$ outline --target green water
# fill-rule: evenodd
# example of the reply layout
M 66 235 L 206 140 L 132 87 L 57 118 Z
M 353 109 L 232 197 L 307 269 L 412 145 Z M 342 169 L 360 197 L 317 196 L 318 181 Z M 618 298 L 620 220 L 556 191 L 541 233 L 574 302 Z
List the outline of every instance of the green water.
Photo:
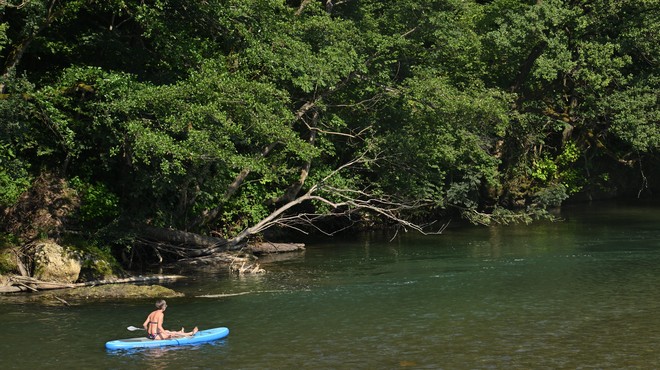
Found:
M 0 342 L 1 368 L 199 369 L 524 369 L 628 368 L 651 369 L 660 367 L 660 331 L 660 207 L 642 204 L 621 206 L 612 204 L 564 209 L 565 222 L 490 228 L 450 228 L 441 236 L 400 235 L 394 242 L 378 236 L 358 235 L 308 244 L 306 253 L 264 264 L 269 274 L 241 278 L 229 276 L 225 270 L 206 270 L 174 287 L 187 297 L 169 300 L 165 324 L 166 328 L 228 326 L 232 333 L 223 341 L 191 347 L 138 350 L 130 352 L 110 352 L 103 349 L 106 340 L 132 336 L 125 329 L 128 325 L 140 326 L 154 302 L 148 301 L 89 303 L 68 307 L 19 304 L 0 298 L 0 317 L 5 341 Z

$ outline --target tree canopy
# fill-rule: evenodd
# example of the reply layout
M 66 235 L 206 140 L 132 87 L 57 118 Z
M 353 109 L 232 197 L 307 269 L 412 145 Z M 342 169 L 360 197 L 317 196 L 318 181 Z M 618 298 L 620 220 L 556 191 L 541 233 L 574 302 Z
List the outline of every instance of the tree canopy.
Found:
M 114 0 L 0 0 L 0 206 L 7 214 L 38 176 L 47 173 L 64 180 L 81 195 L 81 205 L 74 218 L 93 231 L 118 223 L 143 224 L 232 238 L 249 229 L 258 233 L 271 226 L 288 226 L 302 231 L 301 221 L 321 229 L 321 215 L 416 226 L 443 215 L 458 214 L 476 223 L 528 221 L 570 198 L 633 194 L 640 196 L 658 185 L 659 114 L 660 6 L 659 0 L 510 0 L 292 1 L 274 0 L 136 1 Z

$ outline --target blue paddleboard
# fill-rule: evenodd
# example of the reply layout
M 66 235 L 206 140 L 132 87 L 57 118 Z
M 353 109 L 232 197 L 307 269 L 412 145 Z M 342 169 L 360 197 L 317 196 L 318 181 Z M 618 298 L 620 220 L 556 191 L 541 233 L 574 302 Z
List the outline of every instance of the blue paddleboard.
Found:
M 209 329 L 199 331 L 193 336 L 160 340 L 153 340 L 145 337 L 122 339 L 110 341 L 105 344 L 106 348 L 112 350 L 121 349 L 144 348 L 184 345 L 188 345 L 207 342 L 217 340 L 226 337 L 229 333 L 229 329 L 225 327 L 221 327 L 217 328 Z

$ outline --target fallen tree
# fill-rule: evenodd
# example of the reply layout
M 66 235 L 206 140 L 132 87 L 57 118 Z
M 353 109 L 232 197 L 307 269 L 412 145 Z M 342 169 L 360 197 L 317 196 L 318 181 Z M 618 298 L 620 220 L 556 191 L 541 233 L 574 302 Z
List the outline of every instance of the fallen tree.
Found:
M 434 230 L 428 231 L 434 223 L 424 224 L 416 223 L 405 218 L 407 212 L 432 205 L 430 201 L 419 200 L 413 201 L 400 200 L 388 195 L 376 194 L 368 189 L 355 189 L 333 185 L 332 179 L 350 167 L 368 164 L 375 160 L 362 155 L 331 172 L 309 188 L 304 194 L 299 195 L 278 207 L 267 216 L 252 226 L 244 229 L 232 238 L 228 239 L 200 235 L 184 231 L 147 226 L 136 230 L 140 243 L 154 249 L 161 263 L 163 252 L 188 262 L 192 259 L 215 260 L 227 260 L 221 254 L 231 251 L 243 250 L 253 252 L 249 246 L 250 240 L 272 227 L 289 228 L 307 235 L 311 229 L 327 235 L 332 235 L 349 227 L 362 218 L 353 215 L 369 213 L 396 225 L 398 230 L 413 230 L 425 235 L 442 233 L 447 225 L 441 225 Z M 347 226 L 337 230 L 326 230 L 319 226 L 319 221 L 329 217 L 342 218 L 350 221 Z M 294 243 L 280 251 L 275 247 L 271 248 L 271 252 L 278 252 L 294 250 L 299 250 L 305 246 Z M 298 206 L 307 205 L 306 209 L 320 210 L 318 212 L 298 212 Z

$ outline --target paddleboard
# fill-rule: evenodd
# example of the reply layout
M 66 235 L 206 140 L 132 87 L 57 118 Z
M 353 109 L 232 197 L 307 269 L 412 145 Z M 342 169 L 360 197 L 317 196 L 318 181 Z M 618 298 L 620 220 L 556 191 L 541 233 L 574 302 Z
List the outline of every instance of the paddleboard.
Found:
M 229 333 L 229 329 L 225 327 L 221 327 L 217 328 L 209 329 L 199 331 L 193 336 L 160 340 L 153 340 L 145 337 L 122 339 L 110 341 L 105 344 L 106 348 L 110 350 L 140 348 L 147 348 L 167 346 L 189 345 L 207 342 L 217 340 L 226 337 Z

